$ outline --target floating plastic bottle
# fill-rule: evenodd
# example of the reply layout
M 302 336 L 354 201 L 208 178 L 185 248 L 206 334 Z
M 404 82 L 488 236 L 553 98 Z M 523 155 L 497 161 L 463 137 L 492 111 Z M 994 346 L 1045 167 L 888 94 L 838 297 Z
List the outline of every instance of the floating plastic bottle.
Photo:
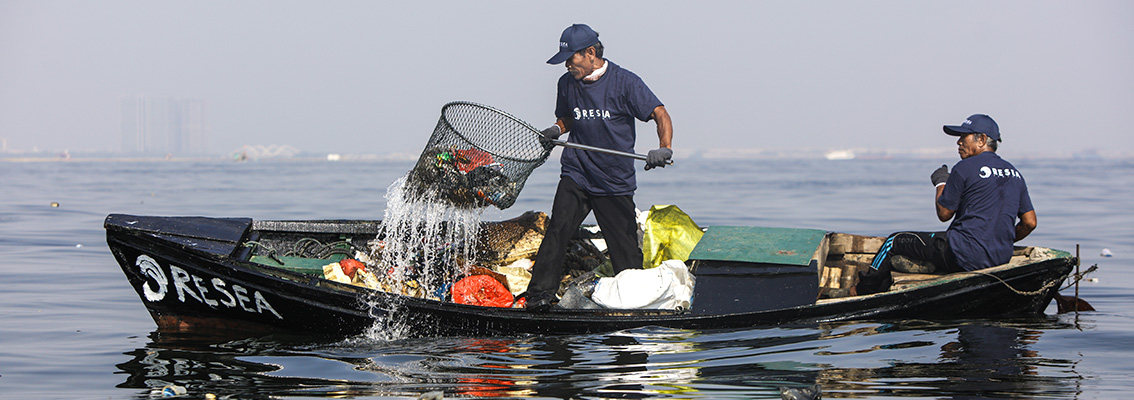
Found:
M 150 397 L 157 398 L 166 398 L 181 397 L 186 395 L 187 391 L 185 387 L 177 385 L 167 385 L 160 389 L 155 389 L 151 391 Z

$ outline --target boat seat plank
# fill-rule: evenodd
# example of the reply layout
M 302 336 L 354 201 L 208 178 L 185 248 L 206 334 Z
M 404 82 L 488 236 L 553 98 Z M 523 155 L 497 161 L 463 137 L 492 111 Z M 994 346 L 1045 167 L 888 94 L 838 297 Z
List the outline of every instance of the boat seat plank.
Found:
M 850 234 L 834 232 L 829 235 L 830 239 L 830 254 L 837 254 L 866 253 L 873 255 L 880 248 L 886 238 L 881 237 L 867 236 Z

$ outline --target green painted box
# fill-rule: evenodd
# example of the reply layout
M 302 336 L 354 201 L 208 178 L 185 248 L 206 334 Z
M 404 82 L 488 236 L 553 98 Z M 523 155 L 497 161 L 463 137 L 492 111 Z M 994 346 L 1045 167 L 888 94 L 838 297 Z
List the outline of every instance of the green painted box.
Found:
M 818 295 L 819 271 L 826 256 L 827 244 L 827 231 L 815 229 L 760 227 L 710 226 L 689 257 L 696 280 L 692 309 L 693 313 L 739 313 L 792 307 L 814 303 Z

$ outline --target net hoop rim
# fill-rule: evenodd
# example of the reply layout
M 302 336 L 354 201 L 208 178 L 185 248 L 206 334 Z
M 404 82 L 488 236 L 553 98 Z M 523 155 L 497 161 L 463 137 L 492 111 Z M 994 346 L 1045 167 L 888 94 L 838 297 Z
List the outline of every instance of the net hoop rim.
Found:
M 449 127 L 452 132 L 467 142 L 475 145 L 476 143 L 453 126 L 446 114 L 446 110 L 453 106 L 458 106 L 462 105 L 480 108 L 496 113 L 516 123 L 525 128 L 530 132 L 538 135 L 542 135 L 536 128 L 529 123 L 516 117 L 509 113 L 491 106 L 479 103 L 468 101 L 452 101 L 444 105 L 441 110 L 441 117 L 445 124 Z M 549 155 L 551 151 L 544 151 L 542 156 L 530 159 L 518 158 L 497 154 L 493 151 L 482 150 L 491 154 L 496 157 L 512 161 L 527 163 L 538 162 L 542 163 Z

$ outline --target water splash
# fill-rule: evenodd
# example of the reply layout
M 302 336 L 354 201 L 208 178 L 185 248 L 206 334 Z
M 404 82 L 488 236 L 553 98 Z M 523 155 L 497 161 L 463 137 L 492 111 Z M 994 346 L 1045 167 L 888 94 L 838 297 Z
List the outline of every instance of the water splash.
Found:
M 370 255 L 377 264 L 377 270 L 383 282 L 379 290 L 407 296 L 445 301 L 451 282 L 468 272 L 468 268 L 475 263 L 476 248 L 484 207 L 458 207 L 440 197 L 439 193 L 416 186 L 411 178 L 412 171 L 390 185 L 385 196 L 387 205 L 383 220 L 383 233 L 378 237 Z M 404 296 L 374 296 L 367 299 L 376 322 L 366 335 L 374 340 L 391 340 L 403 337 L 407 330 L 400 311 Z

